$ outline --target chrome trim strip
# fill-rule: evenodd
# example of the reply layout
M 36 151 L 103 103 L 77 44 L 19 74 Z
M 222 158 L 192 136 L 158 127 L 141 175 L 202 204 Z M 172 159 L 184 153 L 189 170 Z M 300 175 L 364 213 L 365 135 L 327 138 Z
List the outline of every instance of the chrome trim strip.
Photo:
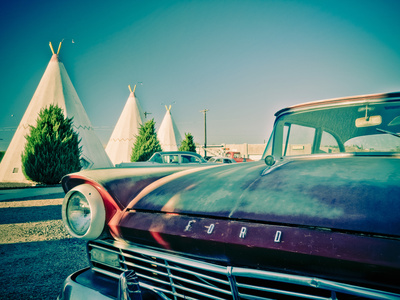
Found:
M 226 300 L 226 298 L 221 298 L 214 295 L 212 295 L 202 292 L 181 286 L 177 286 L 179 287 L 179 289 L 190 292 L 193 294 L 195 294 L 203 296 L 211 299 L 222 300 Z M 180 296 L 184 299 L 193 299 L 192 297 L 184 296 Z M 229 293 L 228 294 L 229 296 Z
M 114 246 L 121 247 L 120 255 L 126 255 L 132 258 L 136 258 L 136 256 L 133 256 L 126 252 L 135 252 L 146 255 L 152 257 L 156 257 L 160 259 L 171 261 L 185 265 L 188 265 L 194 268 L 198 268 L 202 270 L 213 272 L 224 275 L 226 275 L 226 268 L 221 266 L 216 265 L 204 262 L 200 262 L 197 260 L 181 257 L 145 248 L 137 247 L 139 246 L 123 244 L 116 242 Z
M 160 297 L 165 300 L 170 300 L 170 299 L 166 297 L 164 293 L 159 292 L 159 291 L 154 289 L 154 287 L 149 285 L 145 283 L 141 283 L 140 281 L 140 286 L 149 290 L 150 290 L 155 293 Z
M 100 247 L 100 246 L 96 244 L 90 243 L 90 247 L 95 248 L 96 248 L 100 249 L 104 251 L 108 251 L 116 254 L 120 254 L 120 250 L 114 250 L 104 247 Z M 106 242 L 105 245 L 108 245 Z
M 331 300 L 331 298 L 316 296 L 308 294 L 300 293 L 276 289 L 258 286 L 255 288 L 259 291 L 271 292 L 274 293 L 284 295 L 299 297 L 310 299 L 319 300 Z M 237 284 L 238 287 L 240 287 L 254 290 L 255 286 L 248 285 L 244 284 Z M 240 298 L 243 299 L 253 299 L 254 296 L 248 296 L 247 294 L 243 293 L 239 293 Z M 259 298 L 262 299 L 266 299 L 264 298 Z
M 169 272 L 167 273 L 161 271 L 148 268 L 143 266 L 137 265 L 133 263 L 127 262 L 125 262 L 125 264 L 130 266 L 136 269 L 144 270 L 149 272 L 159 274 L 157 275 L 168 276 L 171 274 Z M 159 265 L 158 263 L 157 265 Z M 163 266 L 162 264 L 161 266 Z M 166 268 L 165 266 L 164 268 Z
M 178 279 L 179 281 L 183 281 L 194 285 L 215 291 L 226 294 L 231 294 L 231 290 L 229 288 L 229 292 L 228 290 L 221 289 L 210 284 L 204 284 L 180 277 L 172 275 L 171 274 L 171 278 Z M 179 288 L 183 288 L 181 286 L 177 285 L 174 283 L 173 285 Z
M 227 275 L 229 280 L 230 286 L 232 293 L 233 299 L 238 300 L 239 298 L 239 294 L 237 288 L 237 284 L 233 275 L 232 274 L 232 267 L 227 267 Z
M 191 299 L 186 296 L 186 297 L 178 292 L 175 288 L 182 290 L 192 292 L 190 293 L 197 294 L 203 296 L 205 296 L 212 299 L 217 299 L 224 300 L 224 298 L 220 298 L 215 296 L 216 295 L 211 295 L 195 290 L 178 285 L 172 282 L 171 287 L 173 287 L 173 292 L 164 289 L 160 287 L 156 287 L 152 286 L 153 289 L 161 291 L 166 294 L 168 294 L 172 295 L 176 298 L 177 296 L 182 298 L 189 299 Z M 137 273 L 138 276 L 146 279 L 152 282 L 158 282 L 162 284 L 168 284 L 164 281 L 153 278 L 147 276 L 139 273 Z M 230 295 L 230 291 L 225 291 L 224 290 L 225 294 Z M 140 286 L 142 286 L 142 282 L 140 280 Z
M 229 285 L 228 281 L 226 281 L 206 275 L 193 271 L 169 265 L 167 261 L 164 261 L 164 263 L 165 264 L 154 261 L 148 260 L 138 257 L 130 256 L 130 258 L 144 262 L 150 264 L 162 267 L 167 269 L 168 270 L 174 270 L 182 272 L 189 274 L 218 282 L 224 284 Z M 130 262 L 126 261 L 123 262 L 123 263 L 133 267 L 142 269 L 151 272 L 159 274 L 166 276 L 170 275 L 170 272 L 166 273 L 152 269 L 147 268 L 143 266 Z
M 172 292 L 174 296 L 174 300 L 176 300 L 177 299 L 175 295 L 177 294 L 177 292 L 175 288 L 174 283 L 171 276 L 172 276 L 170 268 L 167 268 L 168 276 L 171 288 L 172 288 Z M 169 266 L 167 261 L 164 260 L 164 263 L 168 266 Z
M 92 270 L 107 276 L 117 279 L 119 279 L 119 276 L 121 275 L 113 273 L 103 269 L 97 267 L 93 267 L 93 265 L 91 268 Z M 122 274 L 122 272 L 125 270 L 120 270 Z

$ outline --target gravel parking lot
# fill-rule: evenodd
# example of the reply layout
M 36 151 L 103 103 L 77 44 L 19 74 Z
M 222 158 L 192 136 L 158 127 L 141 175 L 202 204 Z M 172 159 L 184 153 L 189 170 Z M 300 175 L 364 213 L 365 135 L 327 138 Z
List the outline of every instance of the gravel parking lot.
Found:
M 86 242 L 71 237 L 66 231 L 61 220 L 62 193 L 45 196 L 39 196 L 28 198 L 5 200 L 0 201 L 0 299 L 56 299 L 63 282 L 68 275 L 75 271 L 88 266 L 86 255 Z

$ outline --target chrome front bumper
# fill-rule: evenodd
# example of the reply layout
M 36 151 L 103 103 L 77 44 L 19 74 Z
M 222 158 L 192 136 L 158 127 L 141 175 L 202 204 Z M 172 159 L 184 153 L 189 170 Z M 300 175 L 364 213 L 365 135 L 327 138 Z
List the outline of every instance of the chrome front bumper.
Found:
M 57 298 L 59 300 L 78 300 L 82 299 L 87 300 L 100 300 L 121 299 L 144 300 L 150 299 L 159 300 L 168 300 L 168 298 L 160 292 L 153 290 L 151 286 L 141 283 L 139 291 L 136 291 L 134 296 L 127 297 L 122 291 L 124 290 L 125 292 L 129 289 L 127 285 L 127 279 L 121 275 L 120 280 L 115 279 L 95 272 L 88 268 L 86 268 L 72 274 L 65 280 L 61 291 Z
M 73 300 L 77 299 L 94 300 L 102 300 L 117 299 L 118 293 L 118 281 L 114 279 L 111 279 L 101 275 L 94 273 L 90 268 L 86 268 L 70 275 L 64 282 L 62 290 L 58 296 L 57 300 Z

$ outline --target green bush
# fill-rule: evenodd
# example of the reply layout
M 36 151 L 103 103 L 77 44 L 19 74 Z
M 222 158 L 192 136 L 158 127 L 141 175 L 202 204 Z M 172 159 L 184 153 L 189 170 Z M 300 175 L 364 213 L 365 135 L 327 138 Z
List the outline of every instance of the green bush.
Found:
M 0 151 L 0 161 L 1 163 L 3 156 L 4 158 L 5 151 Z
M 26 137 L 27 142 L 22 157 L 22 169 L 26 178 L 33 181 L 46 184 L 54 184 L 59 183 L 62 177 L 69 173 L 79 171 L 81 167 L 79 158 L 81 153 L 80 140 L 77 133 L 72 130 L 72 119 L 65 118 L 61 108 L 52 104 L 49 107 L 41 110 L 38 117 L 36 127 L 30 125 L 30 132 Z
M 131 160 L 133 162 L 141 161 L 145 161 L 149 159 L 154 153 L 162 150 L 155 130 L 155 123 L 153 118 L 144 124 L 140 126 L 139 130 L 139 134 L 136 138 L 132 151 Z
M 179 146 L 179 151 L 185 151 L 196 152 L 196 146 L 194 142 L 193 137 L 191 134 L 192 133 L 185 133 L 185 140 L 183 140 L 180 147 Z

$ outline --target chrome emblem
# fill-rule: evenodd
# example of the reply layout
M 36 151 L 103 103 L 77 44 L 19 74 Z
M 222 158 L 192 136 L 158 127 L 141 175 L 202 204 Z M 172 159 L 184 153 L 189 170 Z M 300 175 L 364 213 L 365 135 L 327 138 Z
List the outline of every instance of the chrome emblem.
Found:
M 239 237 L 240 238 L 244 239 L 245 237 L 247 232 L 247 228 L 246 227 L 242 227 L 240 232 Z
M 190 231 L 192 227 L 192 224 L 196 222 L 197 221 L 192 220 L 188 222 L 187 226 L 186 226 L 184 231 L 187 232 L 185 231 Z
M 207 234 L 212 234 L 213 231 L 215 227 L 215 224 L 210 224 L 209 228 L 208 226 Z
M 281 240 L 282 232 L 280 231 L 276 231 L 275 237 L 274 240 L 275 243 L 279 243 Z

